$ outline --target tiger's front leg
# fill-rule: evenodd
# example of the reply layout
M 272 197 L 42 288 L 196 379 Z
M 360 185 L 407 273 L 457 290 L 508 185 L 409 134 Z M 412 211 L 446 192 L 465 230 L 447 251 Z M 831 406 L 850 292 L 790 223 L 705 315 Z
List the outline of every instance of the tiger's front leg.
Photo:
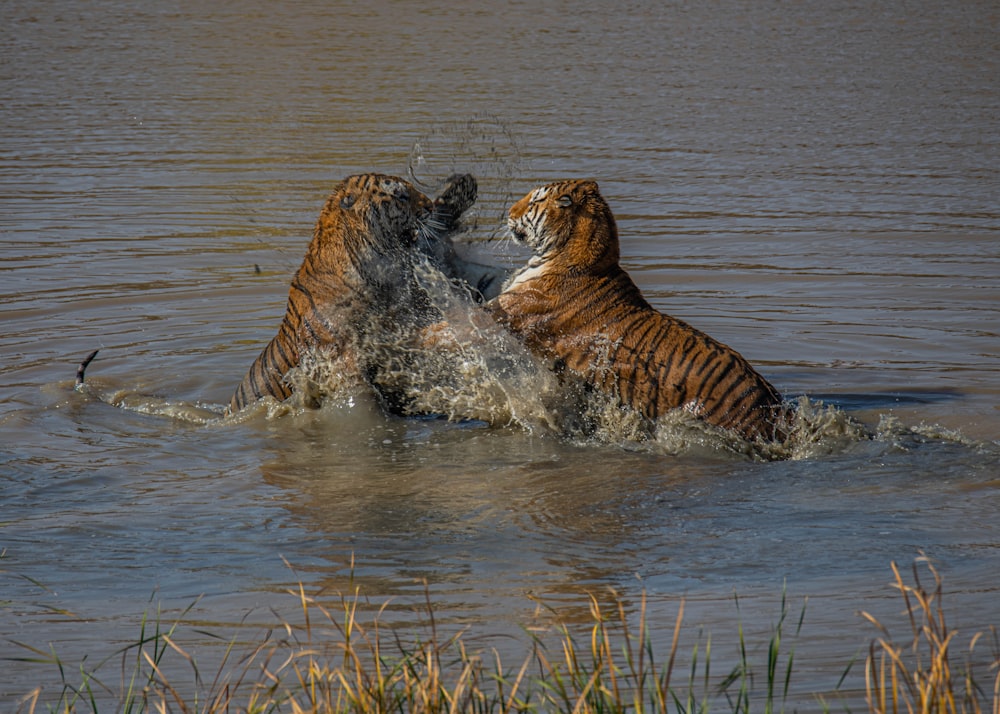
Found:
M 421 234 L 418 247 L 444 275 L 466 287 L 477 302 L 485 302 L 498 295 L 511 271 L 505 267 L 486 265 L 465 259 L 458 254 L 451 236 L 461 229 L 461 216 L 473 206 L 478 194 L 478 183 L 471 174 L 455 174 L 449 177 L 443 190 L 435 199 L 430 231 Z

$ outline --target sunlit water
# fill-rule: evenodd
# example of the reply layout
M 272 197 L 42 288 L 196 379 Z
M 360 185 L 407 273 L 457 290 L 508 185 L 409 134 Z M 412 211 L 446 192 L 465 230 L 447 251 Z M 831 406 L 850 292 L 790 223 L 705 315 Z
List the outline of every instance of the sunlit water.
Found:
M 288 585 L 365 593 L 395 623 L 409 627 L 427 590 L 442 623 L 469 625 L 472 638 L 520 657 L 519 626 L 535 621 L 536 597 L 575 621 L 586 619 L 587 593 L 616 588 L 632 612 L 645 590 L 653 635 L 667 648 L 679 601 L 687 598 L 686 632 L 710 631 L 719 661 L 731 660 L 739 621 L 761 655 L 784 589 L 796 610 L 809 598 L 792 681 L 805 709 L 815 705 L 808 693 L 833 690 L 847 664 L 876 634 L 856 613 L 868 609 L 906 631 L 889 568 L 926 552 L 940 567 L 963 649 L 974 631 L 1000 622 L 1000 409 L 1000 63 L 998 13 L 990 3 L 860 6 L 805 3 L 771 8 L 734 1 L 717 7 L 586 3 L 434 5 L 227 4 L 15 3 L 0 10 L 0 320 L 0 550 L 0 700 L 6 710 L 36 685 L 55 697 L 61 682 L 56 667 L 8 659 L 51 648 L 74 669 L 138 638 L 142 614 L 160 608 L 172 618 L 195 601 L 182 636 L 213 658 L 204 630 L 222 633 L 298 616 Z M 336 180 L 367 169 L 412 176 L 430 186 L 454 170 L 472 171 L 483 187 L 467 240 L 472 253 L 511 265 L 525 256 L 501 238 L 505 207 L 540 182 L 567 177 L 596 177 L 619 221 L 624 264 L 653 304 L 736 348 L 791 400 L 807 394 L 801 415 L 819 434 L 813 447 L 777 463 L 751 459 L 683 424 L 668 425 L 655 444 L 560 438 L 523 410 L 504 424 L 386 417 L 364 393 L 312 412 L 254 411 L 239 420 L 216 419 L 244 372 L 280 323 L 290 276 L 299 263 L 321 204 Z M 504 392 L 508 407 L 529 408 L 541 392 L 531 380 Z M 72 389 L 76 363 L 97 347 L 84 392 Z M 863 681 L 858 668 L 843 686 L 854 707 Z

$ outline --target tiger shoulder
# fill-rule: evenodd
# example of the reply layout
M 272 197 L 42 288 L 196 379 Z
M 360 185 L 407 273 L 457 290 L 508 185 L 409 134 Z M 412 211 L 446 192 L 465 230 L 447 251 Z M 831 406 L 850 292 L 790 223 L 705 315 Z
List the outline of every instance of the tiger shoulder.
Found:
M 619 262 L 619 238 L 615 219 L 596 182 L 589 180 L 565 180 L 538 187 L 516 202 L 509 211 L 508 226 L 513 237 L 532 251 L 527 264 L 507 282 L 502 292 L 485 306 L 493 317 L 518 337 L 530 350 L 578 376 L 589 386 L 615 397 L 621 404 L 653 420 L 674 409 L 683 409 L 708 423 L 736 433 L 748 440 L 783 440 L 787 429 L 786 412 L 781 394 L 735 350 L 686 323 L 654 309 Z

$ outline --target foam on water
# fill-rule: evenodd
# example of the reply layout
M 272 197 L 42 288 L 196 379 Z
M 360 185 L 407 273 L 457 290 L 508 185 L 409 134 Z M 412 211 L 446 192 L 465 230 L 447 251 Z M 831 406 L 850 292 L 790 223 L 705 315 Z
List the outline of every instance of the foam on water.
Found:
M 199 425 L 204 425 L 222 419 L 223 409 L 221 405 L 186 402 L 158 396 L 141 393 L 128 387 L 116 387 L 105 384 L 105 380 L 90 380 L 75 387 L 76 391 L 96 400 L 127 411 Z

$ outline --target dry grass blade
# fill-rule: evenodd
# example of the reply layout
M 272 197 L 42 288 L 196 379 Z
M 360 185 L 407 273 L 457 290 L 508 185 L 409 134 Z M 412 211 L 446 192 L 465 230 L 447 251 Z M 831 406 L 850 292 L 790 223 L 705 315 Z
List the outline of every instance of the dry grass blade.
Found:
M 876 626 L 884 635 L 872 643 L 866 664 L 866 697 L 870 710 L 879 714 L 891 712 L 932 712 L 946 714 L 981 714 L 991 698 L 975 682 L 971 662 L 971 654 L 984 633 L 976 633 L 970 640 L 969 651 L 970 659 L 964 670 L 956 671 L 952 658 L 952 644 L 959 632 L 948 628 L 943 605 L 943 585 L 939 572 L 925 555 L 921 554 L 913 564 L 913 586 L 905 583 L 896 564 L 890 564 L 896 581 L 892 584 L 902 595 L 910 627 L 910 644 L 905 648 L 894 644 L 887 628 L 869 613 L 862 613 L 863 617 Z M 1000 714 L 1000 673 L 993 686 L 992 702 L 987 710 Z M 930 573 L 934 583 L 932 589 L 927 589 L 920 580 L 920 565 Z M 998 667 L 1000 659 L 995 652 L 992 667 Z
M 179 709 L 183 714 L 187 714 L 191 711 L 185 699 L 167 680 L 154 658 L 147 652 L 143 650 L 142 655 L 157 677 L 157 683 L 165 692 L 170 694 L 176 702 Z M 166 703 L 161 699 L 161 708 L 166 709 Z
M 717 649 L 711 637 L 694 646 L 687 682 L 673 683 L 686 604 L 680 600 L 666 652 L 657 649 L 648 631 L 645 594 L 637 611 L 612 591 L 613 607 L 603 610 L 598 596 L 589 596 L 589 619 L 570 628 L 553 608 L 544 607 L 550 623 L 530 629 L 530 649 L 516 670 L 506 671 L 495 648 L 484 665 L 482 654 L 470 652 L 462 638 L 467 630 L 438 623 L 426 589 L 422 623 L 413 633 L 383 623 L 388 602 L 374 608 L 352 584 L 352 593 L 333 595 L 333 604 L 323 605 L 323 592 L 309 594 L 304 584 L 289 590 L 302 614 L 270 630 L 243 657 L 231 657 L 235 640 L 229 641 L 216 677 L 205 679 L 178 634 L 176 623 L 164 633 L 157 618 L 154 633 L 147 632 L 145 618 L 139 641 L 121 650 L 123 660 L 136 668 L 130 680 L 123 668 L 123 689 L 112 711 L 217 714 L 230 711 L 257 714 L 565 714 L 698 714 L 725 708 L 738 714 L 786 709 L 795 647 L 786 653 L 801 631 L 805 607 L 794 632 L 787 633 L 787 603 L 783 592 L 780 616 L 766 648 L 766 681 L 753 682 L 756 661 L 739 625 L 739 663 L 727 677 L 711 676 L 709 664 Z M 861 615 L 879 631 L 868 648 L 864 679 L 867 708 L 879 713 L 1000 714 L 1000 642 L 994 629 L 970 638 L 980 660 L 987 642 L 992 642 L 991 686 L 980 687 L 969 668 L 955 662 L 957 632 L 948 628 L 942 604 L 942 581 L 930 561 L 920 560 L 920 573 L 934 580 L 929 590 L 918 576 L 909 585 L 893 564 L 894 584 L 903 599 L 910 628 L 903 644 L 896 644 L 887 627 L 868 612 Z M 30 714 L 40 710 L 69 714 L 98 713 L 97 695 L 111 694 L 92 672 L 80 670 L 84 683 L 72 687 L 57 656 L 28 648 L 40 663 L 59 667 L 65 685 L 58 701 L 46 702 L 39 687 L 21 700 L 18 711 Z M 177 660 L 194 672 L 194 688 L 166 679 Z

